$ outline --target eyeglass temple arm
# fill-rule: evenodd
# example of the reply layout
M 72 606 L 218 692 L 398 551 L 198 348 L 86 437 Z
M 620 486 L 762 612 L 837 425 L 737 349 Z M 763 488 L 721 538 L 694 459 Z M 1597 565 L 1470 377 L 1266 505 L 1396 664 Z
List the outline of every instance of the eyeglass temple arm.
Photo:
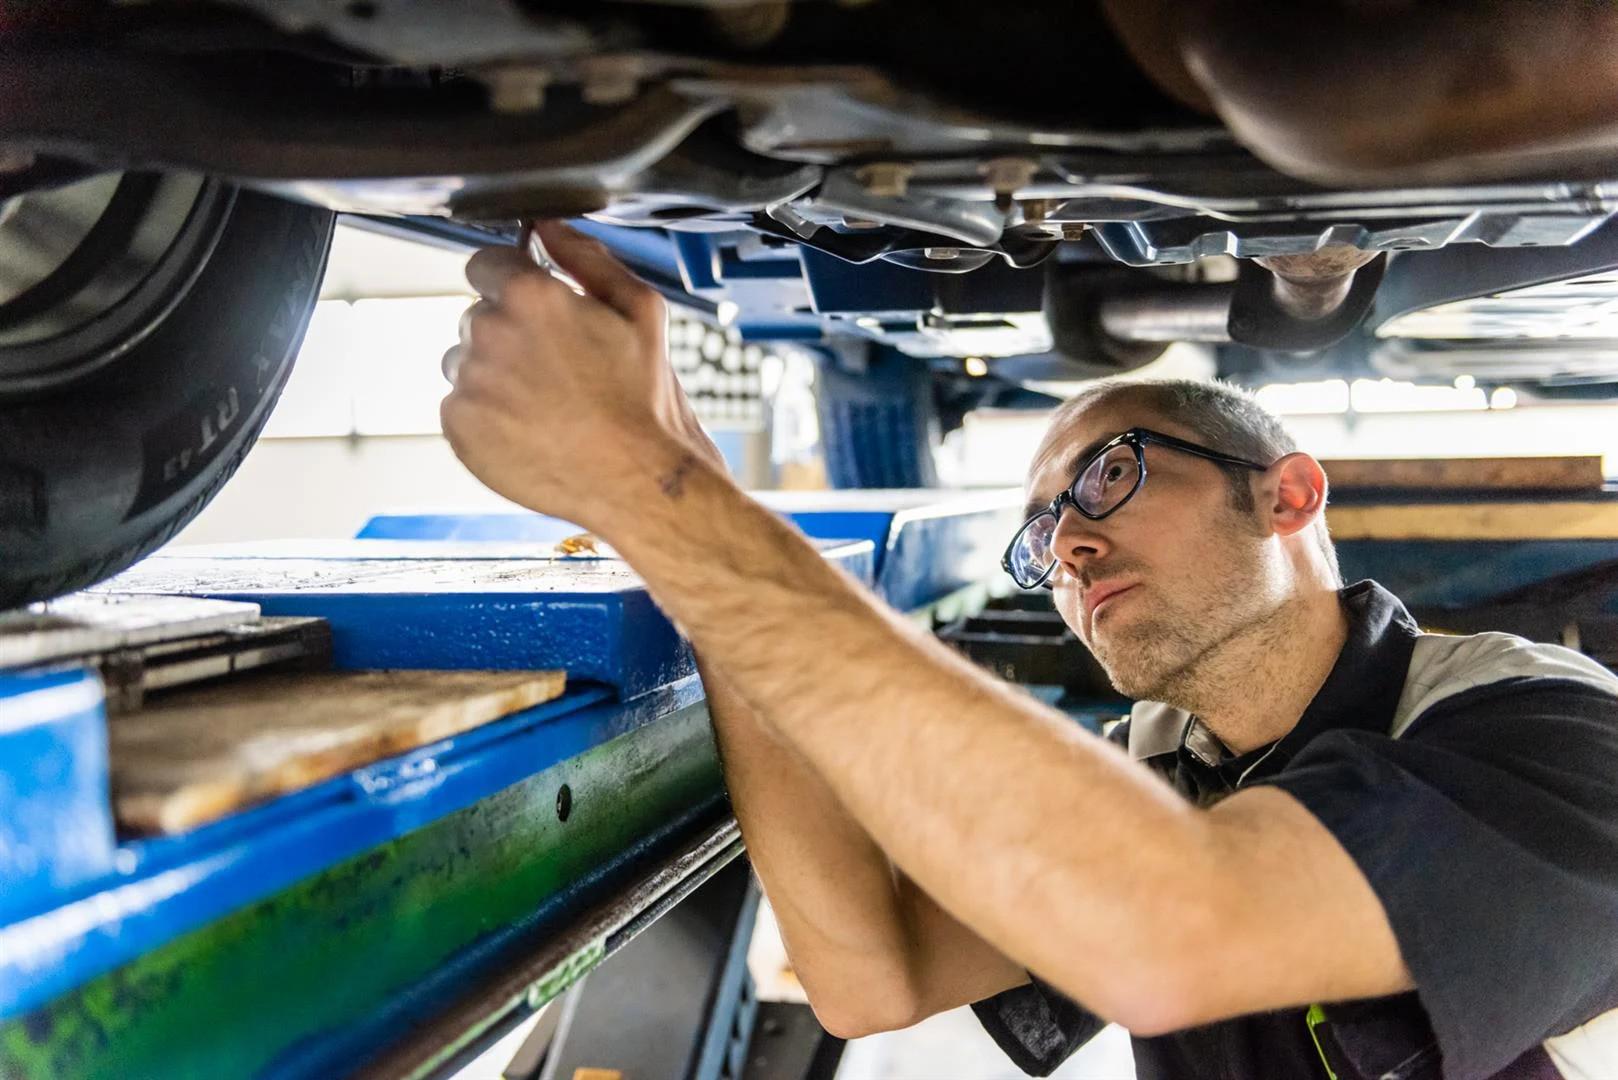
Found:
M 1169 436 L 1152 433 L 1141 436 L 1143 442 L 1156 442 L 1206 459 L 1244 467 L 1260 471 L 1267 470 L 1269 466 L 1252 461 L 1227 455 Z

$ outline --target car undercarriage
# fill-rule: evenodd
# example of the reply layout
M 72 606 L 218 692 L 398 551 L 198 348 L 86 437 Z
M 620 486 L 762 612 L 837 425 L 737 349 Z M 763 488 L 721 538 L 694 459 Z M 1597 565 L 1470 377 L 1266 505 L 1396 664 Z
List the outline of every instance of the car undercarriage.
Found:
M 1136 369 L 1179 340 L 1206 343 L 1224 375 L 1250 382 L 1339 371 L 1446 382 L 1461 374 L 1546 395 L 1609 396 L 1618 388 L 1618 359 L 1606 313 L 1618 300 L 1617 11 L 1592 3 L 1235 3 L 855 0 L 471 1 L 327 0 L 73 2 L 8 4 L 0 14 L 0 537 L 37 560 L 0 593 L 0 606 L 73 588 L 147 550 L 207 501 L 272 405 L 309 306 L 333 211 L 474 243 L 511 237 L 518 217 L 577 216 L 665 293 L 756 340 L 798 342 L 856 379 L 882 364 L 914 367 L 946 425 L 974 406 L 1049 403 L 1037 388 Z M 217 317 L 222 300 L 185 304 L 234 242 L 255 290 L 277 297 L 206 347 L 243 358 L 204 362 L 183 319 Z M 88 425 L 128 450 L 79 450 L 65 479 L 62 444 Z M 295 290 L 268 276 L 269 244 L 298 252 Z M 149 397 L 112 415 L 95 401 Z M 962 357 L 976 357 L 988 377 L 961 377 Z M 248 210 L 265 219 L 249 237 L 235 219 Z M 152 355 L 163 334 L 192 343 Z M 112 549 L 87 537 L 125 531 Z

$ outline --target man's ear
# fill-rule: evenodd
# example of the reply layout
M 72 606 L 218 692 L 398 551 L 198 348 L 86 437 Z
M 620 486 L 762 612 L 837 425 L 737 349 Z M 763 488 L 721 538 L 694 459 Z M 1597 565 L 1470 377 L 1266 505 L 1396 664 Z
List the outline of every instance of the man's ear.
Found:
M 1263 488 L 1269 503 L 1270 526 L 1278 535 L 1293 535 L 1308 527 L 1324 512 L 1328 493 L 1327 479 L 1319 462 L 1306 453 L 1294 452 L 1277 460 L 1267 469 Z

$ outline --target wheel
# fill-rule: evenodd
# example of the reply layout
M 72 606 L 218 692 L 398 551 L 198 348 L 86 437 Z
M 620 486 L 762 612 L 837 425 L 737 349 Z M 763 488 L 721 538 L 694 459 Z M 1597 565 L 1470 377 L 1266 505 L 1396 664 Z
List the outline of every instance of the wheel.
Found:
M 0 610 L 63 594 L 110 576 L 169 539 L 201 510 L 233 472 L 262 427 L 287 377 L 319 289 L 332 232 L 333 213 L 186 174 L 102 174 L 56 189 L 26 194 L 0 205 L 0 552 Z
M 850 370 L 839 357 L 820 355 L 816 383 L 817 408 L 828 481 L 833 488 L 904 488 L 937 486 L 934 452 L 941 438 L 931 372 L 926 363 L 888 348 L 872 349 L 864 359 L 863 370 Z

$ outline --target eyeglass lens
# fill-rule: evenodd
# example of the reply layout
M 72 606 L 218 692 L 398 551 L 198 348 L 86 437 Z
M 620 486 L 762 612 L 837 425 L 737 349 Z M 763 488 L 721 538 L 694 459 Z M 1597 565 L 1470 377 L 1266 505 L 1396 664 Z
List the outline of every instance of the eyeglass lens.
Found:
M 1113 448 L 1093 461 L 1074 485 L 1074 500 L 1083 511 L 1092 516 L 1101 516 L 1116 508 L 1133 491 L 1139 476 L 1139 465 L 1134 448 L 1128 444 Z
M 1096 458 L 1074 484 L 1072 490 L 1075 502 L 1087 515 L 1101 517 L 1115 509 L 1134 491 L 1139 478 L 1139 462 L 1132 446 L 1121 445 Z M 1030 587 L 1050 569 L 1055 560 L 1053 542 L 1058 523 L 1058 516 L 1047 511 L 1033 518 L 1023 530 L 1012 550 L 1010 560 L 1013 577 L 1022 587 Z
M 1052 540 L 1058 521 L 1057 516 L 1047 511 L 1033 518 L 1022 532 L 1012 550 L 1010 560 L 1013 579 L 1023 587 L 1031 587 L 1044 575 L 1052 560 Z

